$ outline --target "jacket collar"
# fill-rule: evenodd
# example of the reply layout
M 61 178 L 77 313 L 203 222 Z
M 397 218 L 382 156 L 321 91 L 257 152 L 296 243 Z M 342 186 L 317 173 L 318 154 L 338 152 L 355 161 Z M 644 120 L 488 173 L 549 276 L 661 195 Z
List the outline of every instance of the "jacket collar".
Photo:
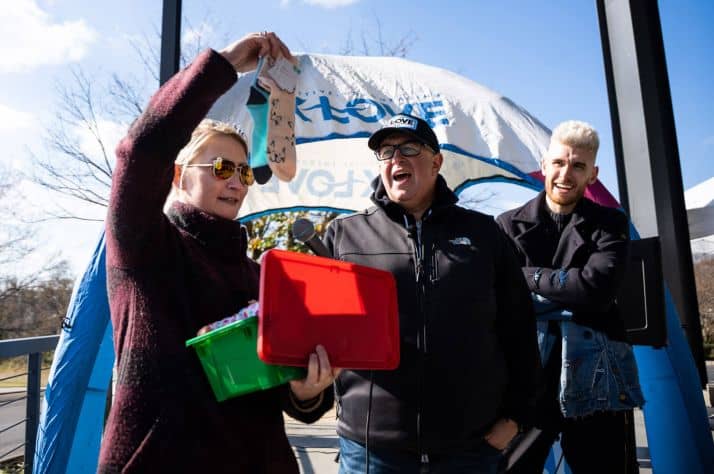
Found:
M 553 262 L 563 268 L 567 268 L 576 252 L 585 242 L 582 233 L 581 225 L 591 215 L 594 204 L 586 198 L 583 197 L 578 203 L 573 211 L 571 219 L 563 231 L 555 253 L 553 257 Z M 545 191 L 541 191 L 538 195 L 515 212 L 513 219 L 530 225 L 516 238 L 524 248 L 528 247 L 527 242 L 533 237 L 537 242 L 541 237 L 539 231 L 548 218 L 545 200 Z
M 390 201 L 380 176 L 376 176 L 371 183 L 373 190 L 371 197 L 372 202 L 382 209 L 392 218 L 402 220 L 402 216 L 406 214 L 405 210 L 401 206 L 394 202 Z M 424 215 L 425 217 L 430 213 L 435 213 L 458 202 L 458 198 L 448 186 L 443 176 L 439 173 L 435 186 L 434 199 L 429 209 Z
M 167 213 L 169 220 L 175 225 L 189 234 L 204 247 L 209 248 L 214 253 L 231 258 L 246 256 L 247 248 L 247 234 L 239 221 L 220 218 L 207 213 L 192 205 L 176 201 L 172 204 Z
M 545 200 L 545 191 L 541 191 L 538 195 L 516 211 L 513 217 L 513 221 L 519 221 L 536 225 L 541 224 L 546 216 L 544 213 L 547 212 Z M 592 204 L 587 198 L 583 197 L 578 203 L 573 211 L 570 223 L 567 225 L 575 227 L 584 222 L 587 216 L 591 214 Z

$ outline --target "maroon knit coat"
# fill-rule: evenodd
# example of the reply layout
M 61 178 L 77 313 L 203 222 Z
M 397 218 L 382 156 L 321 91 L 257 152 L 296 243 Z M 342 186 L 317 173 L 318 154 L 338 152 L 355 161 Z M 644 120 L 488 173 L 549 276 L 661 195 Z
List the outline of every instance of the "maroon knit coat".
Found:
M 185 348 L 185 341 L 195 335 L 201 326 L 233 314 L 258 296 L 259 266 L 246 256 L 246 237 L 238 222 L 212 216 L 187 204 L 174 204 L 167 216 L 161 211 L 172 182 L 175 158 L 211 105 L 237 81 L 234 69 L 224 58 L 212 50 L 199 55 L 193 64 L 174 76 L 152 98 L 148 106 L 118 146 L 106 228 L 107 280 L 118 372 L 115 397 L 105 431 L 99 459 L 99 472 L 179 473 L 184 472 L 298 473 L 298 467 L 284 431 L 282 411 L 306 422 L 316 421 L 332 404 L 332 390 L 326 390 L 323 405 L 308 414 L 300 412 L 290 403 L 286 385 L 217 403 L 193 349 Z

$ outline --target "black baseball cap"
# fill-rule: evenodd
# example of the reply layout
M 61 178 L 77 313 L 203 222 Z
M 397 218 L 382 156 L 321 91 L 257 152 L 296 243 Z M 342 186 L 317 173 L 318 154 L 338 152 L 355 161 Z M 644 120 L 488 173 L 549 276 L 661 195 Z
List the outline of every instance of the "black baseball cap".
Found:
M 432 129 L 426 121 L 418 117 L 406 114 L 400 114 L 394 116 L 381 128 L 372 134 L 368 141 L 368 145 L 371 150 L 376 150 L 380 145 L 384 138 L 393 133 L 403 133 L 411 136 L 420 142 L 429 146 L 434 152 L 438 153 L 440 149 L 438 140 Z

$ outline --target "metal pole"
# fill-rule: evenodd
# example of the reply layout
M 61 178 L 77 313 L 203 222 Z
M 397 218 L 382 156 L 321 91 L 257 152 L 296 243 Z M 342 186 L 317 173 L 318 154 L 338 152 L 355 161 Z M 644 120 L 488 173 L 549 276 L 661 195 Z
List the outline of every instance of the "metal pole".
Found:
M 674 300 L 678 315 L 696 365 L 702 387 L 706 386 L 707 377 L 689 236 L 675 126 L 657 1 L 647 0 L 597 0 L 612 120 L 619 186 L 624 206 L 642 237 L 660 236 L 664 278 Z
M 620 112 L 618 106 L 617 97 L 615 91 L 612 55 L 610 45 L 610 41 L 605 10 L 600 1 L 598 1 L 598 16 L 601 38 L 601 43 L 604 59 L 604 67 L 608 94 L 613 140 L 618 187 L 621 205 L 626 214 L 630 216 L 629 199 L 626 170 L 624 163 L 622 137 L 620 133 Z
M 25 454 L 25 472 L 32 472 L 33 468 L 37 431 L 39 422 L 40 410 L 41 353 L 29 353 L 28 358 L 27 394 L 26 409 Z
M 179 70 L 180 48 L 181 20 L 181 15 L 182 7 L 181 0 L 163 0 L 161 44 L 160 77 L 160 84 L 162 85 Z

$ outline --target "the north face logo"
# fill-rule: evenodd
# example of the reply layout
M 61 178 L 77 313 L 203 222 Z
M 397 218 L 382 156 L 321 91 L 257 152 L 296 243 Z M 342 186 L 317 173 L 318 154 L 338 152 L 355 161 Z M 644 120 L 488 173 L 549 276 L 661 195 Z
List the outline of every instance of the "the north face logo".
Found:
M 471 242 L 469 238 L 467 237 L 458 237 L 453 239 L 449 240 L 449 243 L 455 246 L 457 245 L 470 246 Z
M 397 115 L 390 120 L 388 125 L 394 127 L 404 128 L 408 128 L 416 130 L 418 124 L 416 120 L 410 117 L 405 116 L 401 115 Z

